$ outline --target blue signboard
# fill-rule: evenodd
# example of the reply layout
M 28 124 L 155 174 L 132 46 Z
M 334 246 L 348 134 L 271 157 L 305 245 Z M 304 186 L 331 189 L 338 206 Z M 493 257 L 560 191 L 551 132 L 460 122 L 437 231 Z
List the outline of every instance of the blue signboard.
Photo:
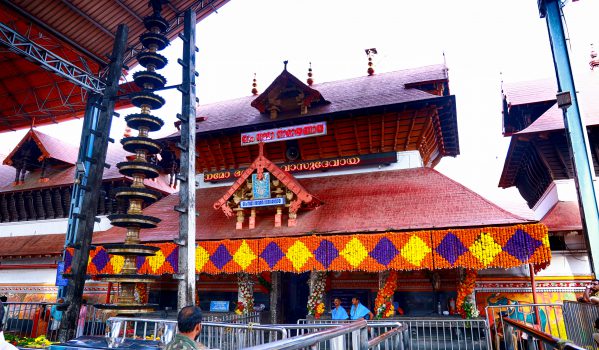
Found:
M 57 269 L 56 280 L 55 285 L 63 287 L 68 285 L 68 280 L 64 278 L 63 279 L 64 267 L 64 263 L 63 261 L 59 261 L 57 265 Z
M 283 197 L 278 197 L 276 198 L 259 199 L 251 200 L 245 200 L 240 202 L 240 207 L 243 208 L 259 207 L 268 206 L 284 205 L 285 203 L 285 198 Z
M 210 312 L 229 312 L 229 302 L 227 301 L 211 301 L 210 304 Z
M 253 199 L 266 199 L 270 198 L 270 174 L 264 171 L 262 180 L 259 180 L 257 174 L 252 174 L 253 194 Z

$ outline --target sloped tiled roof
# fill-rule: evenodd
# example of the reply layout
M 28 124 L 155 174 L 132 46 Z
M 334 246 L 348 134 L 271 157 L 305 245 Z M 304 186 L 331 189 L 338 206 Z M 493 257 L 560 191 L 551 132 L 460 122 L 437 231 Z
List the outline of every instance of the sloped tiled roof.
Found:
M 532 222 L 500 208 L 467 188 L 430 168 L 411 169 L 302 179 L 298 180 L 307 190 L 323 202 L 318 208 L 298 214 L 296 227 L 274 227 L 274 215 L 256 217 L 256 229 L 245 229 L 235 231 L 235 218 L 226 219 L 219 210 L 215 210 L 212 205 L 223 193 L 223 187 L 201 189 L 196 192 L 196 207 L 198 212 L 196 236 L 198 240 L 211 240 L 340 233 L 399 231 L 440 228 L 456 228 L 527 223 Z M 144 214 L 158 217 L 163 220 L 156 229 L 142 230 L 141 235 L 143 241 L 168 241 L 178 236 L 178 213 L 173 210 L 179 199 L 177 194 L 173 194 L 145 209 Z M 94 243 L 118 242 L 122 240 L 126 231 L 114 227 L 106 231 L 94 235 Z
M 277 121 L 314 116 L 381 106 L 433 99 L 442 97 L 413 88 L 406 88 L 404 85 L 422 82 L 447 80 L 447 67 L 443 65 L 433 65 L 429 66 L 353 78 L 344 80 L 314 84 L 312 88 L 319 91 L 330 104 L 309 108 L 307 115 L 300 115 L 299 111 L 291 115 L 282 114 L 278 117 Z M 197 117 L 205 117 L 205 120 L 197 125 L 198 132 L 206 132 L 227 129 L 235 127 L 252 126 L 272 122 L 268 115 L 262 114 L 250 105 L 256 96 L 248 96 L 235 99 L 200 106 L 197 110 Z M 178 132 L 168 137 L 179 136 Z
M 9 164 L 12 162 L 12 158 L 19 148 L 28 140 L 33 139 L 41 151 L 44 158 L 52 158 L 71 165 L 75 165 L 78 155 L 78 148 L 70 144 L 64 142 L 49 135 L 40 132 L 36 130 L 31 129 L 22 139 L 6 158 L 3 163 Z
M 65 234 L 47 234 L 45 235 L 32 235 L 26 236 L 0 237 L 0 257 L 39 255 L 61 255 L 65 240 Z
M 573 201 L 559 201 L 554 206 L 540 221 L 548 227 L 549 231 L 575 231 L 582 230 L 582 225 L 579 206 L 577 202 Z
M 55 169 L 48 173 L 48 182 L 40 182 L 40 171 L 26 174 L 24 183 L 16 186 L 13 183 L 15 175 L 15 170 L 12 166 L 6 165 L 0 165 L 0 193 L 5 192 L 12 192 L 42 188 L 56 187 L 74 183 L 75 167 L 71 166 L 65 168 Z M 103 180 L 124 178 L 126 177 L 119 173 L 116 164 L 125 160 L 130 153 L 123 150 L 121 144 L 113 144 L 109 143 L 107 152 L 106 163 L 112 166 L 108 169 L 104 169 Z M 57 149 L 64 148 L 62 155 L 66 157 L 73 154 L 73 149 L 69 150 L 71 146 L 59 140 L 38 131 L 34 132 L 40 136 L 40 140 L 47 142 L 51 140 L 48 144 L 52 149 L 57 148 Z M 173 189 L 169 187 L 164 175 L 154 181 L 146 180 L 146 185 L 150 187 L 155 188 L 165 193 L 172 193 Z M 71 164 L 74 164 L 77 158 L 78 151 L 75 147 L 74 152 L 75 161 Z
M 514 106 L 540 102 L 556 100 L 557 86 L 555 79 L 541 79 L 531 81 L 504 83 L 502 88 L 504 96 L 505 96 L 510 106 Z

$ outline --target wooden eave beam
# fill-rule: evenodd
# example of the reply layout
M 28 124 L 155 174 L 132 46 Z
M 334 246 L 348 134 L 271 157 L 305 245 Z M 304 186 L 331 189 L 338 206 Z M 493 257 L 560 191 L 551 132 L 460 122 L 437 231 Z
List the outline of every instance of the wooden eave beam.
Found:
M 368 132 L 369 145 L 369 149 L 370 153 L 375 153 L 373 152 L 372 135 L 371 118 L 367 118 Z
M 353 119 L 353 125 L 354 133 L 356 141 L 357 148 L 358 154 L 362 154 L 361 146 L 360 142 L 360 138 L 358 132 L 357 123 L 355 118 L 351 118 Z
M 234 165 L 234 168 L 238 168 L 239 163 L 236 158 L 234 149 L 231 142 L 230 135 L 224 135 L 223 133 L 222 138 L 226 139 L 227 143 L 228 146 L 232 156 Z
M 343 156 L 340 144 L 340 140 L 337 136 L 338 125 L 339 124 L 334 121 L 332 119 L 330 123 L 331 127 L 334 125 L 334 130 L 335 131 L 331 130 L 332 132 L 331 136 L 335 143 L 337 148 L 338 156 L 341 157 Z
M 569 178 L 573 178 L 573 174 L 571 172 L 568 167 L 568 165 L 562 154 L 562 153 L 558 147 L 554 136 L 550 138 L 550 142 L 552 145 L 553 149 L 556 154 L 568 177 Z
M 401 116 L 398 112 L 396 122 L 396 126 L 393 143 L 393 151 L 398 151 L 397 149 L 398 137 L 400 126 Z
M 404 147 L 404 151 L 406 151 L 408 150 L 411 136 L 412 133 L 415 125 L 416 118 L 417 118 L 415 113 L 412 113 L 411 119 L 412 118 L 406 139 Z
M 383 152 L 384 152 L 385 146 L 384 141 L 385 143 L 385 114 L 382 114 L 381 117 L 381 142 L 380 151 Z
M 531 139 L 531 143 L 536 152 L 537 156 L 541 161 L 542 163 L 546 168 L 548 172 L 551 179 L 555 179 L 553 172 L 549 163 L 539 144 L 536 139 Z
M 210 169 L 215 168 L 213 169 L 218 169 L 220 168 L 212 150 L 212 149 L 210 146 L 209 140 L 206 138 L 204 141 L 206 145 L 208 152 L 210 155 L 212 159 L 212 166 L 209 167 Z

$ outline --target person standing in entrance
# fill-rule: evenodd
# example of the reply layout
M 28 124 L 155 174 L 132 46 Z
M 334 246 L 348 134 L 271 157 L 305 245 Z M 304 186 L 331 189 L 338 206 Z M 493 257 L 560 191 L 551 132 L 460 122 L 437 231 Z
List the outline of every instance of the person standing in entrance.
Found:
M 341 305 L 341 301 L 339 298 L 335 298 L 333 302 L 334 302 L 334 306 L 335 306 L 332 311 L 332 320 L 347 320 L 349 317 L 347 311 Z
M 79 314 L 77 330 L 76 334 L 76 338 L 83 336 L 85 328 L 85 324 L 87 315 L 87 300 L 83 298 Z
M 359 299 L 358 297 L 354 297 L 353 299 L 352 297 L 352 306 L 350 310 L 350 319 L 353 320 L 365 319 L 366 320 L 372 320 L 374 317 L 373 313 L 366 307 L 362 304 L 361 304 Z
M 195 306 L 186 306 L 180 310 L 177 320 L 178 324 L 177 324 L 179 332 L 167 346 L 165 350 L 198 350 L 207 349 L 204 345 L 195 341 L 200 336 L 202 316 L 201 309 Z

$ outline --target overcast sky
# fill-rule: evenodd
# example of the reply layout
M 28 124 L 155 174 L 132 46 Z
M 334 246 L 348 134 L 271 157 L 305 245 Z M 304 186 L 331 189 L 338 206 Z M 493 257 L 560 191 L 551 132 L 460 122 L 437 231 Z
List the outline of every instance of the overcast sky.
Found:
M 461 154 L 455 158 L 444 157 L 436 169 L 495 202 L 524 202 L 516 191 L 497 188 L 509 141 L 501 136 L 501 80 L 508 82 L 554 77 L 554 73 L 545 20 L 539 18 L 536 0 L 475 1 L 461 0 L 420 0 L 416 1 L 384 0 L 357 1 L 353 0 L 233 0 L 197 25 L 197 45 L 198 95 L 201 104 L 250 95 L 253 74 L 257 73 L 258 87 L 262 92 L 282 70 L 284 60 L 289 60 L 288 70 L 304 81 L 310 61 L 316 83 L 365 75 L 367 67 L 366 48 L 376 48 L 379 54 L 374 57 L 375 71 L 379 73 L 443 62 L 445 58 L 449 71 L 451 93 L 456 95 Z M 566 5 L 565 14 L 571 38 L 573 68 L 586 76 L 591 74 L 588 66 L 591 43 L 598 43 L 599 0 L 580 0 Z M 180 110 L 180 95 L 172 91 L 162 94 L 168 101 L 167 106 L 153 114 L 165 118 L 166 126 L 159 136 L 173 132 L 174 115 Z M 81 122 L 69 122 L 57 126 L 41 127 L 38 129 L 78 145 Z M 167 77 L 169 85 L 180 82 L 180 70 L 176 60 L 181 54 L 181 44 L 178 39 L 164 52 L 172 63 L 160 73 Z M 0 153 L 6 154 L 19 140 L 25 131 L 1 134 Z M 122 117 L 113 123 L 112 137 L 119 139 L 125 129 Z M 120 112 L 125 115 L 137 109 Z

